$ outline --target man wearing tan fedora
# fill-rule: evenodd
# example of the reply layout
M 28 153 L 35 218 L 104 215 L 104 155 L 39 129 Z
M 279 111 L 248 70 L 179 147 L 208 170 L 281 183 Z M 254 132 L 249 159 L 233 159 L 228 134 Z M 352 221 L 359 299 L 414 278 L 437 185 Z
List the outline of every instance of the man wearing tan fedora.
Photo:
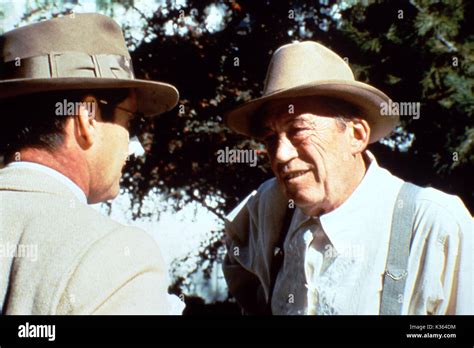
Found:
M 158 247 L 152 238 L 139 229 L 122 225 L 102 215 L 87 205 L 113 199 L 118 193 L 122 169 L 128 155 L 129 137 L 137 130 L 139 117 L 151 117 L 172 109 L 178 101 L 178 92 L 172 85 L 136 79 L 120 27 L 110 18 L 96 14 L 78 14 L 40 22 L 13 30 L 0 37 L 1 67 L 0 74 L 0 103 L 3 121 L 0 137 L 0 148 L 7 165 L 0 172 L 0 305 L 2 314 L 180 314 L 184 306 L 177 297 L 167 294 L 168 281 L 167 272 Z
M 275 177 L 265 182 L 228 215 L 226 222 L 227 253 L 223 268 L 230 291 L 247 314 L 474 314 L 473 256 L 474 252 L 472 218 L 460 199 L 432 188 L 422 188 L 404 181 L 379 166 L 367 147 L 390 133 L 399 120 L 397 113 L 385 116 L 381 109 L 392 101 L 382 92 L 371 86 L 355 80 L 351 69 L 339 56 L 319 43 L 307 41 L 283 46 L 274 52 L 267 73 L 263 96 L 230 111 L 226 116 L 226 123 L 233 130 L 262 141 L 265 145 Z

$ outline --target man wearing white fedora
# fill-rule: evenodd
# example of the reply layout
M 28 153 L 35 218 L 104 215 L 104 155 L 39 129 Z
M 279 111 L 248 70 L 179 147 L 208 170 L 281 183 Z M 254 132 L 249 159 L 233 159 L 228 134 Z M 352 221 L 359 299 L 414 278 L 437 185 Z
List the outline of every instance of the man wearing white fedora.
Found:
M 226 124 L 237 132 L 260 140 L 265 144 L 275 178 L 265 182 L 228 215 L 226 222 L 227 253 L 223 268 L 229 290 L 248 314 L 474 314 L 473 256 L 474 252 L 472 218 L 460 199 L 432 188 L 422 188 L 405 182 L 379 166 L 367 146 L 389 134 L 398 121 L 398 115 L 384 116 L 380 109 L 391 100 L 379 89 L 355 80 L 351 69 L 339 56 L 319 43 L 309 41 L 282 46 L 274 52 L 267 73 L 263 96 L 230 111 L 226 116 Z
M 1 68 L 0 73 L 0 103 L 3 119 L 0 135 L 0 149 L 8 165 L 0 171 L 0 309 L 3 314 L 180 314 L 184 306 L 178 298 L 167 293 L 168 283 L 167 271 L 156 242 L 142 230 L 122 225 L 102 215 L 87 205 L 115 198 L 118 193 L 122 169 L 128 155 L 129 137 L 137 128 L 141 117 L 151 117 L 172 109 L 178 102 L 177 88 L 165 83 L 135 79 L 130 59 L 120 27 L 110 18 L 97 14 L 76 14 L 37 23 L 13 30 L 0 37 Z

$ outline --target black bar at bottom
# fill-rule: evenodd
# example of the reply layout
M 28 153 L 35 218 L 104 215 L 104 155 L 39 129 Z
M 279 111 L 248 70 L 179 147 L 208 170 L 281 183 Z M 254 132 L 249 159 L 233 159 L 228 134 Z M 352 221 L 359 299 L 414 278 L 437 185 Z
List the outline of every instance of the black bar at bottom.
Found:
M 219 345 L 225 348 L 228 344 L 241 345 L 287 345 L 293 347 L 309 344 L 314 347 L 321 343 L 351 345 L 358 344 L 436 346 L 441 345 L 448 347 L 461 346 L 474 347 L 474 316 L 468 316 L 396 316 L 342 316 L 320 317 L 208 317 L 187 316 L 181 317 L 158 316 L 1 316 L 0 320 L 0 348 L 23 345 L 45 346 L 63 344 L 130 345 L 134 347 L 146 344 L 167 345 Z M 54 340 L 52 340 L 52 326 L 47 327 L 43 325 L 54 325 Z M 30 337 L 42 334 L 43 337 Z

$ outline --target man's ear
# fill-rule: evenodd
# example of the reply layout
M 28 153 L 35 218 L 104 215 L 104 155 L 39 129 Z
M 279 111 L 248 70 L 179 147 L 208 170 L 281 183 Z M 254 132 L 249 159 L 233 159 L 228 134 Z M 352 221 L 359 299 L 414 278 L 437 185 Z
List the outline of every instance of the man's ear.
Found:
M 89 148 L 93 145 L 96 138 L 97 132 L 97 123 L 96 119 L 98 111 L 98 107 L 96 98 L 92 95 L 88 95 L 83 98 L 77 114 L 75 118 L 76 134 L 77 140 L 81 147 L 85 149 Z
M 370 127 L 368 123 L 365 119 L 359 118 L 355 118 L 351 121 L 352 123 L 352 132 L 351 151 L 353 155 L 361 153 L 366 149 L 369 143 L 370 135 Z

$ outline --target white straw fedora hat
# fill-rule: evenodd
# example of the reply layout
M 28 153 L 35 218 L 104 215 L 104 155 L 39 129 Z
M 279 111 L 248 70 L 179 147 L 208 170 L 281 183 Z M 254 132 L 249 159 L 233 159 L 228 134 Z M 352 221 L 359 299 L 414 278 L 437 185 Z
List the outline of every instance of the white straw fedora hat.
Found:
M 398 122 L 398 115 L 385 116 L 380 114 L 382 103 L 389 103 L 389 97 L 376 88 L 364 83 L 355 80 L 351 69 L 341 57 L 321 44 L 310 41 L 283 45 L 275 51 L 270 62 L 265 80 L 263 96 L 248 102 L 228 112 L 225 116 L 225 122 L 232 129 L 241 134 L 256 137 L 257 130 L 253 129 L 254 125 L 254 118 L 258 116 L 258 110 L 267 102 L 277 99 L 308 96 L 328 97 L 342 100 L 356 107 L 360 114 L 356 115 L 365 118 L 371 127 L 370 143 L 374 142 L 389 134 Z
M 167 83 L 136 79 L 134 73 L 130 56 L 120 27 L 113 19 L 102 15 L 89 13 L 69 15 L 29 25 L 7 32 L 0 37 L 0 99 L 41 92 L 77 89 L 102 89 L 133 88 L 137 90 L 138 111 L 147 116 L 153 116 L 170 110 L 178 103 L 179 94 L 175 87 Z

